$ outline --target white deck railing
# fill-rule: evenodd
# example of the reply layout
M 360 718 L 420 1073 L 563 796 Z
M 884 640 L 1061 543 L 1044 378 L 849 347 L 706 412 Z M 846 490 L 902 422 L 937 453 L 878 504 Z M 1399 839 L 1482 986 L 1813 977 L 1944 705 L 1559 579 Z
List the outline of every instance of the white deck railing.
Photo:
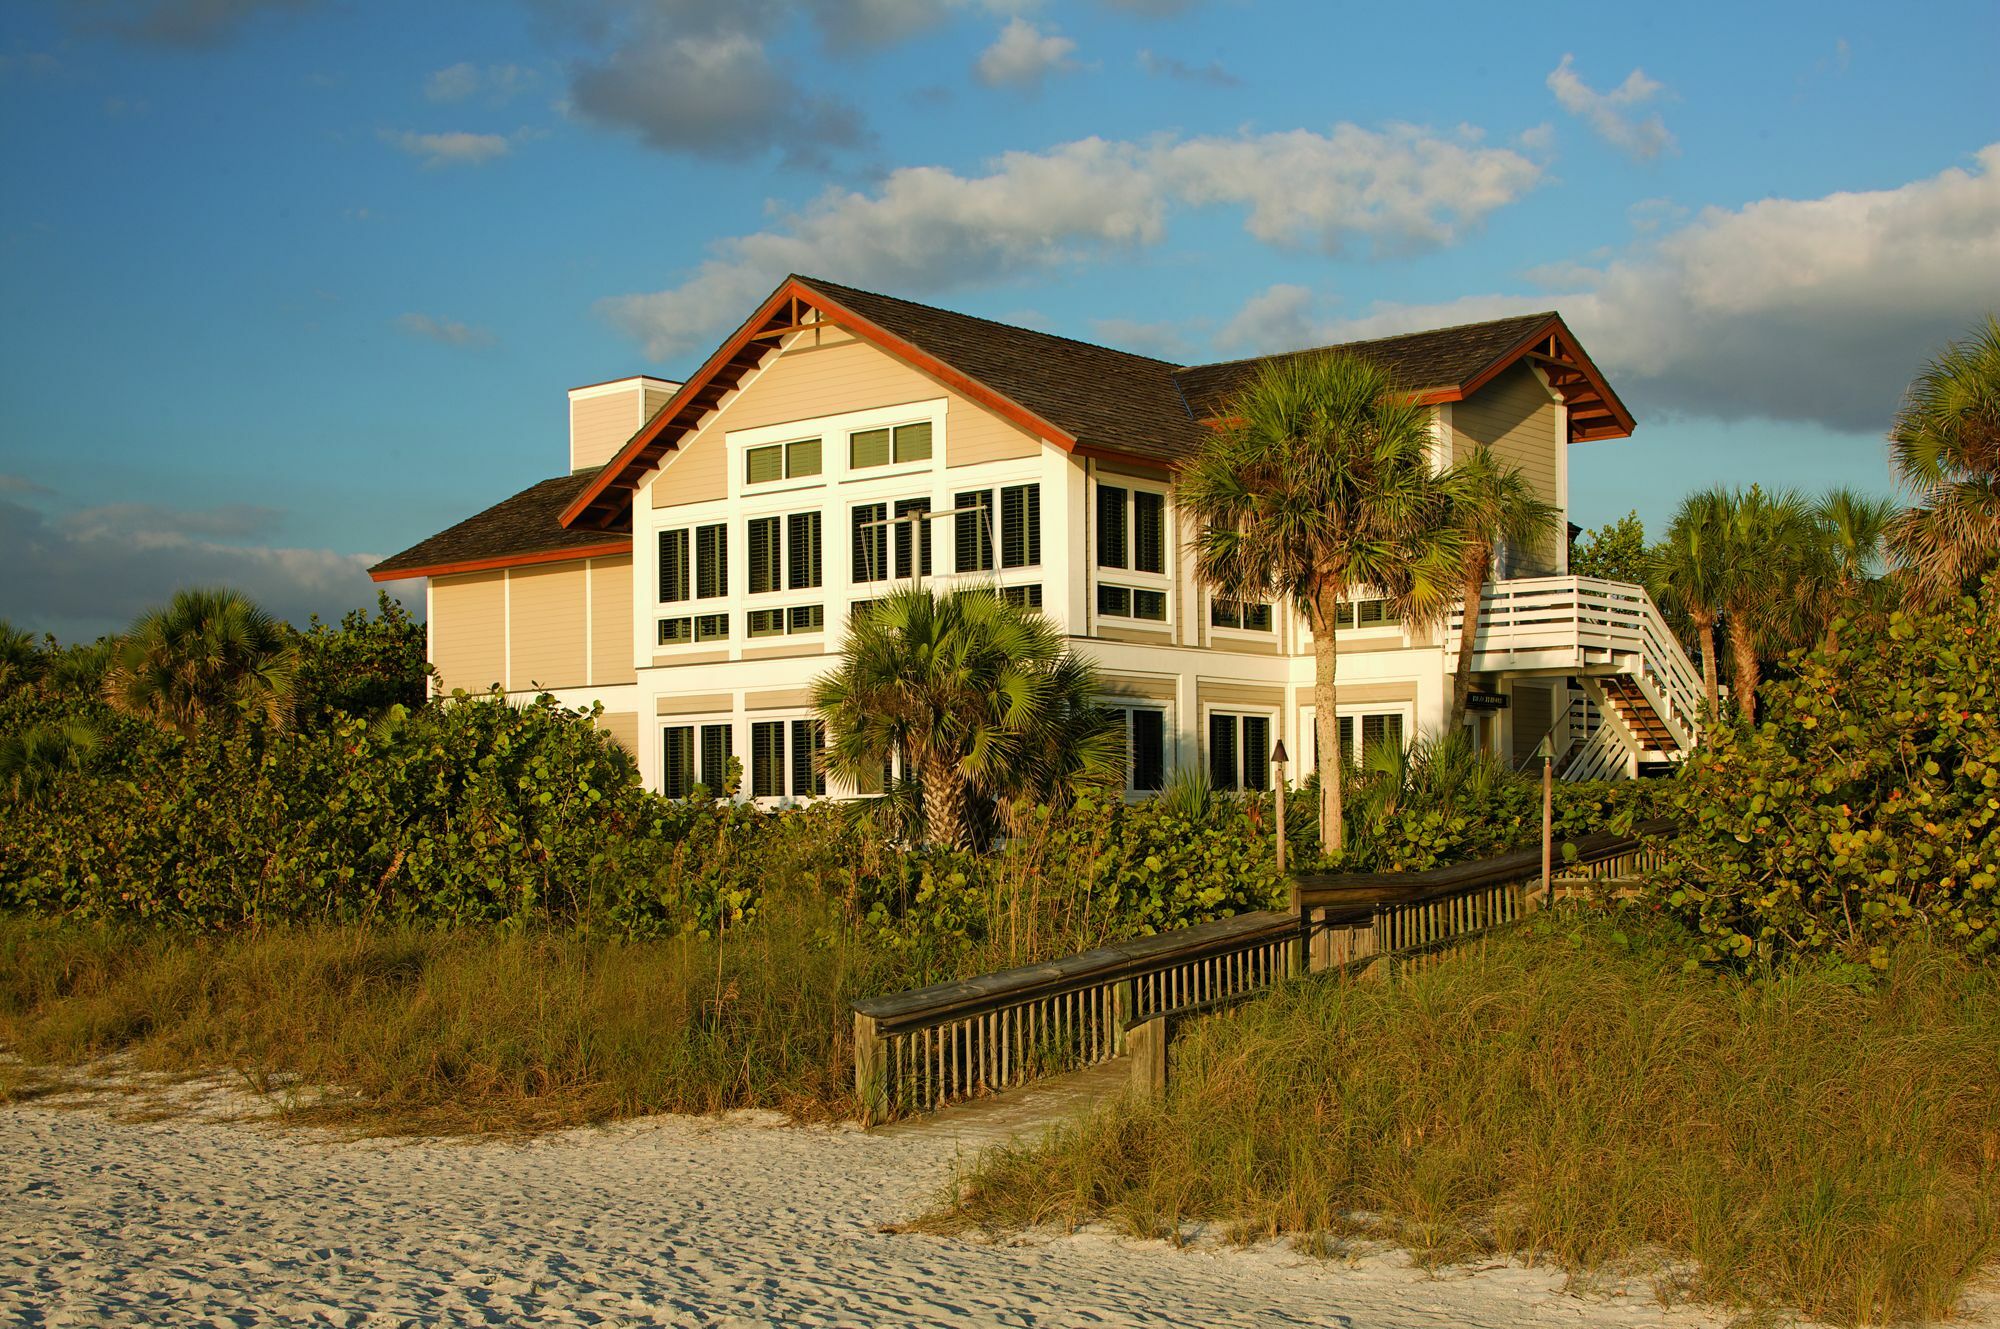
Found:
M 1700 675 L 1646 591 L 1640 586 L 1600 579 L 1564 576 L 1502 580 L 1487 586 L 1472 667 L 1481 672 L 1532 669 L 1572 669 L 1579 673 L 1604 671 L 1605 666 L 1633 674 L 1686 747 L 1692 747 L 1699 736 L 1699 712 L 1703 691 Z M 1446 650 L 1455 652 L 1464 616 L 1455 609 L 1447 622 Z

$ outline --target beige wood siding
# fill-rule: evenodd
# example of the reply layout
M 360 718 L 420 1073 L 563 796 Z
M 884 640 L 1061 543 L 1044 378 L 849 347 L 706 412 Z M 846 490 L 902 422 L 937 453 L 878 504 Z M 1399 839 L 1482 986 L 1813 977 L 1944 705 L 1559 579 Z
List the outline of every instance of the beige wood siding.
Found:
M 1463 460 L 1479 442 L 1489 445 L 1502 463 L 1520 470 L 1545 502 L 1560 503 L 1557 484 L 1561 440 L 1556 436 L 1557 406 L 1536 374 L 1526 365 L 1514 366 L 1469 398 L 1453 405 L 1454 461 Z M 1554 572 L 1556 549 L 1553 538 L 1526 555 L 1524 574 Z
M 598 716 L 596 722 L 599 728 L 603 729 L 629 754 L 636 758 L 638 751 L 638 716 L 636 712 L 605 712 Z
M 636 433 L 641 421 L 641 387 L 635 383 L 630 389 L 570 400 L 571 462 L 573 471 L 606 463 Z
M 1228 682 L 1203 678 L 1197 681 L 1197 704 L 1202 706 L 1217 705 L 1226 706 L 1231 705 L 1283 709 L 1286 690 L 1280 685 L 1262 685 Z
M 1101 676 L 1105 696 L 1120 699 L 1144 699 L 1171 703 L 1178 699 L 1178 679 L 1172 676 L 1155 676 L 1106 674 Z
M 645 385 L 642 408 L 642 422 L 649 421 L 672 396 L 675 389 L 656 385 Z
M 1517 766 L 1531 756 L 1553 722 L 1554 712 L 1551 689 L 1546 686 L 1516 682 L 1511 691 L 1511 702 L 1513 733 L 1513 760 Z
M 515 568 L 511 573 L 509 620 L 511 636 L 510 689 L 583 687 L 588 681 L 586 662 L 586 597 L 588 587 L 582 560 L 538 567 Z
M 633 558 L 628 555 L 590 560 L 590 573 L 592 654 L 591 659 L 592 685 L 632 683 L 636 678 L 633 630 Z
M 729 693 L 712 694 L 693 694 L 678 696 L 659 696 L 656 705 L 656 714 L 663 716 L 727 713 L 734 709 L 734 696 Z
M 1374 703 L 1415 702 L 1417 698 L 1417 686 L 1415 680 L 1393 681 L 1350 682 L 1337 684 L 1338 704 L 1343 707 Z M 1309 707 L 1315 704 L 1313 687 L 1303 686 L 1295 689 L 1295 705 Z
M 1172 637 L 1170 630 L 1164 626 L 1157 630 L 1132 627 L 1099 625 L 1093 635 L 1099 640 L 1148 645 L 1171 645 Z
M 956 393 L 940 382 L 872 344 L 851 339 L 789 349 L 769 362 L 751 383 L 725 406 L 693 443 L 672 454 L 651 487 L 655 508 L 727 498 L 725 435 L 729 432 L 944 398 L 951 402 L 946 432 L 948 465 L 1038 455 L 1040 440 Z M 828 452 L 841 444 L 829 439 Z
M 439 672 L 441 689 L 447 694 L 457 688 L 480 694 L 496 683 L 505 684 L 504 571 L 494 571 L 434 577 L 432 581 L 430 612 L 431 660 Z
M 812 695 L 809 688 L 791 688 L 745 692 L 744 706 L 746 710 L 797 709 L 812 707 Z

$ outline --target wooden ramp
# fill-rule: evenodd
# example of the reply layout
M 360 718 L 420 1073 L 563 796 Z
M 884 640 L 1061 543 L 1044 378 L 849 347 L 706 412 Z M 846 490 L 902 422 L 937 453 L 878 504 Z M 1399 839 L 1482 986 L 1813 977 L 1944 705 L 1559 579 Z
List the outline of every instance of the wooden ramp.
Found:
M 1006 1092 L 965 1099 L 931 1113 L 907 1117 L 871 1128 L 869 1134 L 886 1137 L 920 1138 L 968 1154 L 1011 1143 L 1030 1142 L 1044 1132 L 1082 1117 L 1128 1092 L 1132 1077 L 1129 1057 L 1120 1056 L 1069 1073 L 1035 1081 Z

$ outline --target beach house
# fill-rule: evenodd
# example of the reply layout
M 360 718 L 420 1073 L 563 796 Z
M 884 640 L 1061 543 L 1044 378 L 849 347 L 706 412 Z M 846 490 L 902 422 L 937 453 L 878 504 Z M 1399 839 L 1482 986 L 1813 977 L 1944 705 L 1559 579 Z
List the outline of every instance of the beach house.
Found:
M 1265 787 L 1275 740 L 1309 762 L 1314 749 L 1312 635 L 1288 605 L 1219 600 L 1195 581 L 1171 476 L 1260 361 L 1178 364 L 796 275 L 775 289 L 684 383 L 640 375 L 569 390 L 569 468 L 376 565 L 377 580 L 427 578 L 429 652 L 442 688 L 603 705 L 602 723 L 633 753 L 648 785 L 672 796 L 717 783 L 729 757 L 743 761 L 745 797 L 781 801 L 848 793 L 814 761 L 825 734 L 809 702 L 812 680 L 832 667 L 847 619 L 896 585 L 977 586 L 1040 609 L 1098 666 L 1129 734 L 1129 789 L 1156 790 L 1176 766 L 1203 765 L 1220 788 Z M 1697 739 L 1698 674 L 1641 587 L 1568 575 L 1565 539 L 1499 551 L 1476 637 L 1470 725 L 1479 744 L 1521 763 L 1547 739 L 1566 776 L 1635 776 L 1679 760 Z M 1354 343 L 1343 349 L 1382 361 L 1431 408 L 1439 467 L 1483 442 L 1566 512 L 1569 448 L 1629 437 L 1634 419 L 1558 314 L 1547 312 Z M 1339 639 L 1342 744 L 1401 743 L 1445 724 L 1459 621 L 1417 632 L 1359 586 Z

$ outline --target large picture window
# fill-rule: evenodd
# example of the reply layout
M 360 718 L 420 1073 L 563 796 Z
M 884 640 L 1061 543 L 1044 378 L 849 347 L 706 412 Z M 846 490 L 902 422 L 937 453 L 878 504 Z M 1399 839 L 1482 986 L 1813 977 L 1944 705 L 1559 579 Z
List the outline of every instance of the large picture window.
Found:
M 698 786 L 714 797 L 722 796 L 727 784 L 727 767 L 731 754 L 732 725 L 723 723 L 667 726 L 663 731 L 661 792 L 666 798 L 690 798 Z
M 658 539 L 659 557 L 659 598 L 662 603 L 672 603 L 694 598 L 717 598 L 727 594 L 727 532 L 725 524 L 715 523 L 695 527 L 660 531 Z
M 995 567 L 995 510 L 997 505 L 998 565 L 1004 568 L 1034 567 L 1041 563 L 1041 508 L 1039 483 L 1004 487 L 996 491 L 988 490 L 961 492 L 955 496 L 955 572 L 992 571 Z
M 1157 491 L 1100 484 L 1097 491 L 1097 565 L 1154 574 L 1166 573 L 1165 495 Z
M 823 576 L 822 513 L 813 511 L 786 515 L 754 518 L 747 523 L 749 592 L 754 595 L 783 590 L 820 587 Z
M 1266 715 L 1211 712 L 1208 724 L 1210 777 L 1213 787 L 1222 790 L 1262 790 L 1269 787 L 1271 719 Z
M 815 718 L 807 719 L 756 721 L 751 726 L 751 794 L 755 798 L 804 797 L 823 795 L 826 790 L 823 763 L 825 741 L 823 721 Z

